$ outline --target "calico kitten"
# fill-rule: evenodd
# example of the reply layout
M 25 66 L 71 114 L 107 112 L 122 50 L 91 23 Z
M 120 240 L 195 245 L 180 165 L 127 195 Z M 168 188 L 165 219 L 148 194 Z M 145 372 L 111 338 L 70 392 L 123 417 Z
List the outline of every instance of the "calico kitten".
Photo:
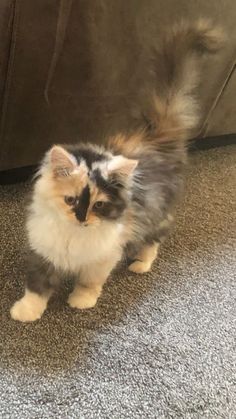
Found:
M 219 45 L 219 33 L 206 22 L 201 21 L 193 25 L 179 24 L 163 41 L 162 48 L 156 52 L 156 84 L 154 93 L 149 96 L 150 100 L 147 109 L 148 128 L 143 128 L 132 134 L 121 134 L 109 139 L 105 148 L 92 145 L 55 145 L 48 151 L 39 170 L 38 177 L 35 183 L 26 226 L 30 250 L 25 295 L 11 307 L 11 318 L 24 322 L 37 320 L 42 316 L 51 295 L 63 275 L 68 274 L 75 277 L 75 287 L 67 301 L 71 307 L 81 309 L 93 307 L 101 293 L 103 285 L 112 270 L 121 259 L 124 252 L 128 254 L 132 261 L 129 266 L 130 271 L 138 273 L 148 272 L 157 255 L 160 243 L 165 239 L 173 221 L 172 211 L 175 200 L 182 183 L 182 173 L 186 155 L 185 144 L 192 130 L 198 124 L 198 112 L 193 92 L 198 80 L 197 63 L 199 56 L 204 53 L 216 51 Z

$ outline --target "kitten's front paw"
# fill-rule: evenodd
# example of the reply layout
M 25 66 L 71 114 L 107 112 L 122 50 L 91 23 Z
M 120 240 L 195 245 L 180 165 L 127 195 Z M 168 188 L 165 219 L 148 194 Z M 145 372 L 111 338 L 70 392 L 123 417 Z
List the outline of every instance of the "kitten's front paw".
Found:
M 81 288 L 77 288 L 75 291 L 70 294 L 68 299 L 68 303 L 72 308 L 83 309 L 87 309 L 91 308 L 95 306 L 99 295 L 88 289 Z
M 151 266 L 149 262 L 143 262 L 138 260 L 136 261 L 135 261 L 129 265 L 128 269 L 132 272 L 140 274 L 143 273 L 149 272 L 151 268 Z
M 29 291 L 26 291 L 26 293 L 23 298 L 22 298 L 13 305 L 10 311 L 10 312 L 12 319 L 23 322 L 31 322 L 40 319 L 42 315 L 46 308 L 47 303 L 47 299 L 43 297 Z
M 23 299 L 21 300 L 16 302 L 12 307 L 10 311 L 10 312 L 12 319 L 23 322 L 31 322 L 40 319 L 43 313 L 36 308 L 32 307 L 30 307 L 22 301 Z

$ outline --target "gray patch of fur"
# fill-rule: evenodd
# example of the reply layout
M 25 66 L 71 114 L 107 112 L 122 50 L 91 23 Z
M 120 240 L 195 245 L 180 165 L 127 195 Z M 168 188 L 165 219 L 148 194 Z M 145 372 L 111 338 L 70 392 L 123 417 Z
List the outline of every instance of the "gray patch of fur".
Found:
M 60 276 L 58 271 L 57 273 L 54 267 L 53 264 L 47 261 L 42 257 L 35 253 L 36 252 L 31 251 L 27 257 L 27 271 L 26 286 L 29 290 L 38 294 L 44 294 L 52 288 L 56 288 L 59 284 L 59 280 Z

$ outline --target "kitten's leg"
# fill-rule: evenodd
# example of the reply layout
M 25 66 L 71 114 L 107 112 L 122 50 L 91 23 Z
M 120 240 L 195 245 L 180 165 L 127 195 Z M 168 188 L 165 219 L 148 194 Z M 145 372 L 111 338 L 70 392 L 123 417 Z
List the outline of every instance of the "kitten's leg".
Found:
M 173 224 L 174 220 L 173 216 L 169 212 L 164 219 L 160 223 L 157 230 L 155 235 L 157 240 L 151 244 L 146 244 L 138 253 L 135 257 L 135 261 L 129 265 L 129 270 L 136 273 L 143 273 L 148 272 L 151 268 L 152 264 L 156 257 L 159 249 L 160 243 L 164 242 L 169 233 L 170 230 Z
M 156 257 L 158 252 L 159 245 L 160 244 L 156 242 L 152 244 L 147 244 L 144 246 L 142 248 L 138 253 L 135 258 L 136 260 L 132 263 L 130 264 L 128 269 L 133 272 L 138 273 L 144 273 L 150 271 L 152 264 Z
M 32 253 L 28 261 L 28 269 L 26 283 L 25 293 L 23 297 L 13 305 L 10 311 L 11 317 L 15 320 L 23 322 L 31 322 L 40 319 L 47 306 L 48 301 L 53 291 L 53 287 L 56 282 L 56 278 L 55 271 L 52 265 L 46 262 L 42 258 Z
M 81 269 L 80 276 L 78 281 L 73 292 L 69 295 L 68 302 L 71 307 L 81 309 L 93 308 L 96 304 L 97 300 L 101 293 L 103 285 L 106 281 L 111 271 L 116 265 L 119 259 L 115 259 L 111 259 L 101 263 L 92 264 Z

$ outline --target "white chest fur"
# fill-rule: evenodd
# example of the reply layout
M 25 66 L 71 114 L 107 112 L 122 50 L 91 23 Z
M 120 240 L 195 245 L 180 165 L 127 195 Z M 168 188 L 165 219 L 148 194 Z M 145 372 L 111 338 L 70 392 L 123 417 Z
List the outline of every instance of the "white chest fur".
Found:
M 82 266 L 107 260 L 108 257 L 116 253 L 118 260 L 121 255 L 121 251 L 120 238 L 124 227 L 120 224 L 103 223 L 97 227 L 81 227 L 66 220 L 59 218 L 56 214 L 51 211 L 44 211 L 34 206 L 27 223 L 27 228 L 30 247 L 42 256 L 54 264 L 56 268 L 72 272 L 78 272 Z

